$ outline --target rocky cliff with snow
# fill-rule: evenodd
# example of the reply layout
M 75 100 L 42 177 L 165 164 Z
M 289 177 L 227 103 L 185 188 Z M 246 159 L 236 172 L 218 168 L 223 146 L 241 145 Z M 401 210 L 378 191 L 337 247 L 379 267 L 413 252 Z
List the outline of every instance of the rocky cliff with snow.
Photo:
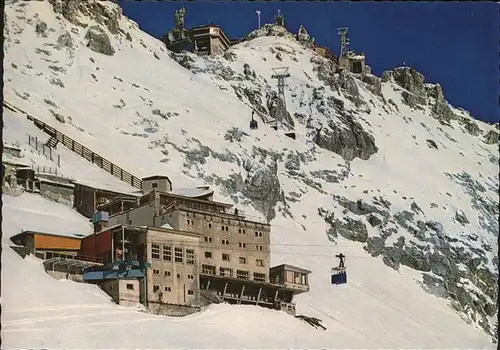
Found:
M 465 110 L 451 106 L 439 84 L 426 82 L 423 74 L 409 67 L 401 67 L 386 71 L 381 77 L 338 70 L 334 63 L 320 56 L 282 27 L 267 25 L 249 34 L 244 41 L 232 47 L 221 57 L 200 57 L 191 53 L 171 53 L 159 41 L 143 33 L 136 23 L 124 17 L 120 8 L 108 2 L 69 0 L 33 3 L 8 0 L 6 10 L 5 99 L 116 162 L 139 177 L 155 173 L 167 173 L 178 187 L 204 183 L 213 186 L 224 200 L 231 201 L 251 215 L 264 217 L 274 225 L 273 231 L 292 230 L 305 243 L 321 234 L 336 252 L 349 245 L 362 244 L 367 258 L 382 259 L 389 269 L 399 270 L 403 265 L 421 273 L 420 284 L 426 291 L 446 300 L 468 322 L 478 325 L 491 336 L 496 337 L 498 261 L 499 125 L 490 125 L 475 119 Z M 276 114 L 277 90 L 272 68 L 288 66 L 291 77 L 286 80 L 287 122 L 294 127 L 298 139 L 292 140 L 268 126 Z M 251 131 L 248 125 L 252 111 L 256 112 L 259 128 Z

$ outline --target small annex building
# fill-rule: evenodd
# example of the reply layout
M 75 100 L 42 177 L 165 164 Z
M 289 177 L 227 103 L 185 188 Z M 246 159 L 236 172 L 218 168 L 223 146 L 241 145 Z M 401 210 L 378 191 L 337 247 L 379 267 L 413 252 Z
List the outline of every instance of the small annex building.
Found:
M 91 218 L 95 212 L 97 212 L 100 206 L 111 202 L 116 199 L 120 198 L 125 202 L 131 202 L 135 204 L 136 199 L 143 193 L 141 191 L 129 192 L 124 191 L 120 188 L 115 189 L 103 188 L 105 186 L 101 186 L 79 181 L 74 181 L 74 207 L 79 213 L 88 218 Z
M 82 238 L 86 237 L 86 234 L 74 233 L 69 233 L 65 234 L 61 233 L 52 233 L 26 230 L 15 235 L 10 238 L 12 242 L 18 246 L 21 246 L 25 248 L 27 254 L 32 254 L 41 259 L 50 259 L 54 257 L 75 258 L 80 251 Z

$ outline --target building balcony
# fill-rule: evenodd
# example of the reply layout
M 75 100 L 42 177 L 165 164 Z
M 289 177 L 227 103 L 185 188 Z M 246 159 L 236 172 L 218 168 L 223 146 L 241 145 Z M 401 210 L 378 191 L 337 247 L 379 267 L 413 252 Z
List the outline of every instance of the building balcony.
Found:
M 271 283 L 282 286 L 295 292 L 300 292 L 300 293 L 304 292 L 308 292 L 310 288 L 309 286 L 310 285 L 291 282 L 286 281 L 278 279 L 273 279 L 275 280 L 271 280 Z

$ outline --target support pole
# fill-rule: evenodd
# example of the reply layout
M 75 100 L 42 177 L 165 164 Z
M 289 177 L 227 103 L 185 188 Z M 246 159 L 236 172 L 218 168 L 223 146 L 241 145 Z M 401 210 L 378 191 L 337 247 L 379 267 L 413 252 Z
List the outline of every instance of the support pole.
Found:
M 122 227 L 122 260 L 125 260 L 125 230 L 123 224 Z
M 259 303 L 262 290 L 262 287 L 260 287 L 259 290 L 258 297 L 257 295 L 256 305 L 260 304 Z
M 227 281 L 226 284 L 224 286 L 224 292 L 223 290 L 222 294 L 223 299 L 226 295 L 227 287 Z
M 113 262 L 114 264 L 115 260 L 114 243 L 114 234 L 112 230 L 111 232 L 111 262 Z M 94 236 L 95 238 L 95 235 Z
M 239 299 L 238 300 L 238 304 L 241 304 L 241 300 L 245 289 L 245 285 L 242 285 L 242 288 Z

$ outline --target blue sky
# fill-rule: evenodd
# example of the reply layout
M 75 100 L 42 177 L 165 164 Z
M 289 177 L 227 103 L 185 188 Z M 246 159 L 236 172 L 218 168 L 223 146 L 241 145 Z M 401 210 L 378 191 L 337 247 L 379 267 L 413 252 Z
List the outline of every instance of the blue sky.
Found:
M 305 26 L 310 35 L 314 36 L 317 44 L 328 46 L 338 55 L 339 49 L 339 39 L 336 28 L 349 26 L 352 50 L 365 53 L 373 73 L 380 76 L 383 71 L 405 64 L 424 74 L 427 82 L 439 82 L 443 88 L 445 96 L 453 105 L 467 109 L 478 119 L 496 123 L 500 120 L 499 101 L 499 39 L 498 4 L 482 2 L 334 2 L 247 2 L 243 1 L 233 2 L 194 1 L 190 2 L 150 1 L 142 2 L 127 1 L 120 3 L 126 15 L 139 23 L 139 27 L 157 38 L 173 27 L 175 9 L 186 7 L 186 27 L 206 24 L 212 22 L 221 26 L 230 38 L 242 37 L 257 27 L 256 9 L 261 11 L 261 24 L 270 23 L 278 8 L 285 15 L 286 27 L 295 34 L 301 24 Z

